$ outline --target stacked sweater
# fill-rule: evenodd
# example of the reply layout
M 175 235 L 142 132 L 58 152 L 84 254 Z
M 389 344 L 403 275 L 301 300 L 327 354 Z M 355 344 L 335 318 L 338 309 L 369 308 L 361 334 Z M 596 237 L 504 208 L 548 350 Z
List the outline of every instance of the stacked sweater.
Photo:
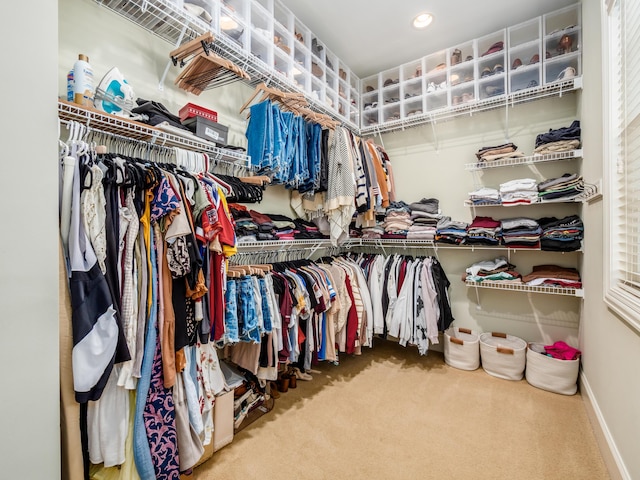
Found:
M 383 238 L 406 238 L 407 232 L 412 224 L 411 217 L 411 211 L 409 207 L 405 202 L 400 201 L 398 202 L 392 202 L 387 209 L 383 225 L 385 233 L 384 233 Z
M 576 269 L 572 268 L 563 267 L 555 265 L 540 265 L 534 266 L 531 273 L 522 277 L 523 283 L 532 286 L 554 286 L 564 288 L 582 288 L 581 278 L 579 273 Z
M 515 270 L 515 266 L 509 263 L 505 257 L 499 257 L 495 259 L 477 262 L 468 267 L 462 277 L 463 281 L 472 281 L 478 283 L 482 282 L 521 283 L 521 275 Z
M 326 237 L 319 231 L 319 228 L 311 222 L 299 218 L 293 220 L 295 225 L 294 236 L 295 239 L 321 239 Z M 274 215 L 269 215 L 274 221 L 275 223 Z
M 469 202 L 474 205 L 481 204 L 494 204 L 499 205 L 501 202 L 500 196 L 500 192 L 496 189 L 488 187 L 483 187 L 479 189 L 471 192 L 469 192 Z
M 538 202 L 538 188 L 537 183 L 534 179 L 526 178 L 522 178 L 509 181 L 501 184 L 500 187 L 500 194 L 502 205 L 506 206 L 525 205 Z
M 563 200 L 569 200 L 581 194 L 584 190 L 584 182 L 582 177 L 577 174 L 572 174 L 566 173 L 563 176 L 546 180 L 538 184 L 539 193 L 538 194 L 541 201 L 558 199 Z
M 494 246 L 500 244 L 501 232 L 501 222 L 490 217 L 476 216 L 467 229 L 467 234 L 463 242 L 464 244 L 471 245 L 487 245 Z
M 495 146 L 483 147 L 476 152 L 476 156 L 478 160 L 478 167 L 496 160 L 507 158 L 523 157 L 524 153 L 518 150 L 518 147 L 512 143 L 503 144 Z
M 583 237 L 584 227 L 582 220 L 578 215 L 571 215 L 560 219 L 553 217 L 545 217 L 538 220 L 542 230 L 541 241 L 541 249 L 549 251 L 575 251 L 581 249 L 581 242 Z
M 444 216 L 438 221 L 435 239 L 437 242 L 457 245 L 462 243 L 466 237 L 469 224 L 465 222 L 452 220 L 451 217 Z
M 576 120 L 568 127 L 556 129 L 550 129 L 549 132 L 537 135 L 535 142 L 534 154 L 545 154 L 568 151 L 574 150 L 580 148 L 581 142 L 581 133 L 580 122 Z
M 439 207 L 439 201 L 434 198 L 423 198 L 422 200 L 410 204 L 411 214 L 410 218 L 413 223 L 408 229 L 407 238 L 412 239 L 434 240 L 436 233 L 438 221 L 442 218 Z
M 242 205 L 233 203 L 229 203 L 228 206 L 235 223 L 235 231 L 238 243 L 257 241 L 259 231 L 258 226 L 253 219 L 252 219 L 248 209 Z
M 540 248 L 540 237 L 542 233 L 542 229 L 536 220 L 523 217 L 504 219 L 501 222 L 503 245 L 513 248 Z

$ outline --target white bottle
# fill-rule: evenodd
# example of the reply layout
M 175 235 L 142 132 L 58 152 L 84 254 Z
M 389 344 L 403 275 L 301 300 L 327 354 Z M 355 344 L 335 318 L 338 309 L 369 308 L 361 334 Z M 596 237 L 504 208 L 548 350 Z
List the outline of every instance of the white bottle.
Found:
M 78 59 L 75 63 L 73 68 L 74 76 L 74 102 L 84 106 L 93 106 L 94 89 L 93 82 L 93 72 L 91 66 L 88 62 L 88 56 L 79 53 Z

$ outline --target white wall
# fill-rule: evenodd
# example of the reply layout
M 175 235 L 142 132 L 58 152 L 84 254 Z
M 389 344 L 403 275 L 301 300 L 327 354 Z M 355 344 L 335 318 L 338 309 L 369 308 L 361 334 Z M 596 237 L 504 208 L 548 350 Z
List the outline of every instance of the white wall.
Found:
M 581 347 L 585 352 L 582 365 L 584 378 L 593 395 L 595 406 L 605 423 L 605 428 L 613 441 L 616 455 L 625 476 L 631 479 L 640 478 L 639 434 L 640 430 L 640 376 L 637 369 L 640 364 L 640 336 L 609 310 L 603 301 L 603 268 L 605 257 L 609 254 L 603 250 L 604 220 L 603 203 L 599 202 L 586 207 L 584 219 L 588 233 L 585 243 L 587 252 L 583 269 L 586 293 L 584 313 L 581 325 Z M 602 70 L 600 0 L 586 0 L 583 5 L 584 39 L 584 50 L 589 53 L 584 57 L 584 88 L 581 114 L 585 149 L 590 152 L 590 161 L 585 163 L 585 170 L 588 175 L 602 175 L 602 96 Z
M 60 477 L 59 443 L 58 306 L 57 145 L 57 120 L 55 108 L 57 59 L 57 1 L 36 0 L 32 2 L 1 2 L 0 11 L 5 21 L 0 35 L 7 54 L 4 60 L 4 72 L 0 81 L 3 100 L 2 157 L 0 161 L 0 186 L 5 202 L 0 239 L 1 272 L 0 279 L 0 358 L 3 373 L 0 451 L 3 478 L 55 479 Z

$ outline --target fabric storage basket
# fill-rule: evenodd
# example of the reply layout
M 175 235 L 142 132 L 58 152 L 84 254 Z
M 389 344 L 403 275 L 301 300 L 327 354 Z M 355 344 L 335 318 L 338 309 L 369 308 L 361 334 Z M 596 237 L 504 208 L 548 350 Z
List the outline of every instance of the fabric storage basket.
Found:
M 496 377 L 508 380 L 522 380 L 525 368 L 527 343 L 523 340 L 517 337 L 503 333 L 495 332 L 490 333 L 484 333 L 480 335 L 480 350 L 482 366 L 485 371 L 489 374 Z
M 475 332 L 469 329 L 456 327 L 450 327 L 444 333 L 445 340 L 444 347 L 444 357 L 447 364 L 453 367 L 464 370 L 476 370 L 480 365 L 479 335 Z
M 580 359 L 566 360 L 551 357 L 534 351 L 529 344 L 526 356 L 527 356 L 525 377 L 528 383 L 535 387 L 555 393 L 566 395 L 574 395 L 577 391 L 577 381 Z M 544 349 L 544 345 L 538 344 L 540 348 Z

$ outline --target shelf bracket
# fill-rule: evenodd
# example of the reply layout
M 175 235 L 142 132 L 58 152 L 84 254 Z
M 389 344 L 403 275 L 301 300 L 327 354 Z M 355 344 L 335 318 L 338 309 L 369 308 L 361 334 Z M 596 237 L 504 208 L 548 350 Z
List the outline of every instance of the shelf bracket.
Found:
M 159 91 L 164 91 L 164 82 L 171 66 L 173 65 L 173 61 L 170 59 L 165 67 L 158 86 Z M 180 46 L 185 35 L 188 25 L 186 22 L 182 29 L 175 46 L 176 48 Z M 146 5 L 146 0 L 145 3 Z
M 505 140 L 509 140 L 510 136 L 509 129 L 509 99 L 507 95 L 505 98 Z
M 474 288 L 476 295 L 476 310 L 482 310 L 480 298 L 479 289 L 476 285 Z
M 436 127 L 436 122 L 432 114 L 430 116 L 429 114 L 430 120 L 430 122 L 432 129 L 434 140 L 434 142 L 436 153 L 439 153 L 439 147 L 437 134 Z

